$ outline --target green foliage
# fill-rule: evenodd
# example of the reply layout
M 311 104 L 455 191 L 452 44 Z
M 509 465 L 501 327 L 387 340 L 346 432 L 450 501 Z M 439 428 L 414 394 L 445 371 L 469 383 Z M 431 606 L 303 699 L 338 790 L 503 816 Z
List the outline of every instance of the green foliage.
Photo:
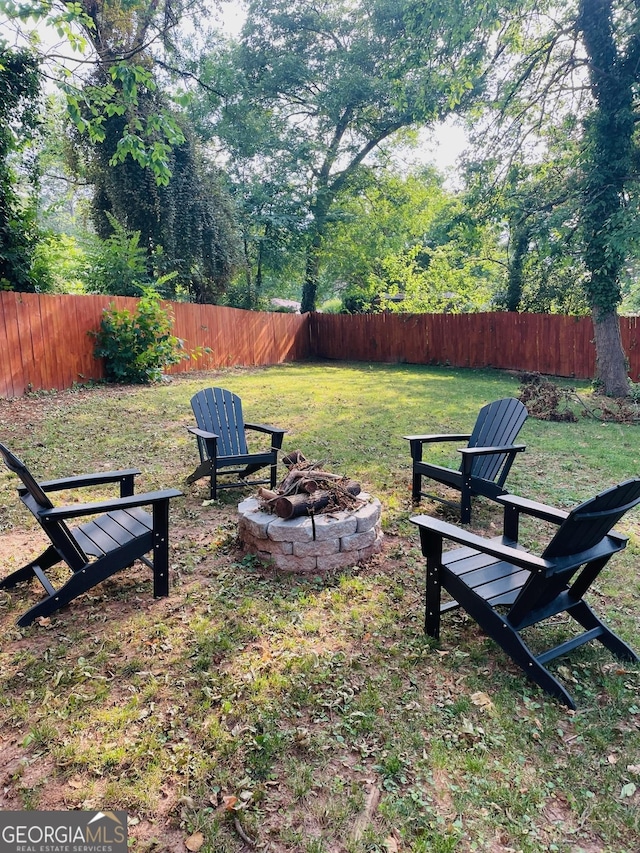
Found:
M 419 312 L 424 311 L 472 311 L 487 308 L 503 280 L 502 251 L 492 225 L 476 221 L 465 207 L 464 198 L 444 189 L 441 177 L 432 170 L 422 170 L 414 174 L 377 176 L 357 190 L 343 193 L 335 207 L 333 221 L 328 227 L 328 243 L 331 247 L 323 266 L 323 291 L 339 293 L 349 314 L 386 310 Z
M 322 303 L 319 310 L 323 313 L 330 314 L 337 314 L 342 313 L 344 308 L 343 302 L 339 297 L 335 297 Z
M 83 280 L 86 261 L 85 254 L 74 238 L 65 234 L 43 234 L 35 246 L 31 261 L 30 278 L 37 292 L 60 293 L 85 293 L 85 286 Z
M 129 233 L 113 216 L 108 216 L 113 229 L 113 233 L 106 239 L 95 238 L 90 241 L 87 250 L 87 265 L 85 273 L 86 287 L 87 292 L 124 296 L 140 297 L 153 283 L 147 271 L 147 253 L 140 245 L 140 232 Z
M 149 279 L 160 273 L 175 272 L 173 290 L 167 296 L 187 297 L 199 302 L 219 302 L 238 263 L 239 253 L 234 206 L 219 172 L 205 163 L 192 136 L 172 150 L 170 158 L 172 177 L 166 185 L 159 186 L 137 161 L 129 158 L 115 165 L 110 161 L 122 135 L 123 119 L 115 115 L 105 123 L 105 140 L 97 146 L 86 138 L 78 140 L 78 149 L 94 184 L 92 216 L 96 232 L 104 239 L 119 235 L 116 226 L 138 234 L 138 247 L 145 258 L 145 276 Z M 140 108 L 152 112 L 159 108 L 153 101 L 141 98 Z
M 137 308 L 133 314 L 126 309 L 119 310 L 112 306 L 104 312 L 99 330 L 96 334 L 95 358 L 105 358 L 105 373 L 108 381 L 122 383 L 147 383 L 161 380 L 165 368 L 189 356 L 182 352 L 182 342 L 171 333 L 172 319 L 167 310 L 162 307 L 159 295 L 148 288 L 139 301 Z
M 302 296 L 302 311 L 313 310 L 317 302 L 320 270 L 333 206 L 342 191 L 358 182 L 369 156 L 401 129 L 418 124 L 432 124 L 471 101 L 489 57 L 488 44 L 499 19 L 497 4 L 387 2 L 325 3 L 317 7 L 301 0 L 257 0 L 250 4 L 239 50 L 227 58 L 243 75 L 237 80 L 241 95 L 232 102 L 221 130 L 233 151 L 244 158 L 247 172 L 263 168 L 263 155 L 255 140 L 268 136 L 268 162 L 278 163 L 279 172 L 286 174 L 287 203 L 295 199 L 304 210 L 305 274 Z
M 0 37 L 0 290 L 33 291 L 34 286 L 30 278 L 31 255 L 37 238 L 34 207 L 30 197 L 28 184 L 35 184 L 35 175 L 21 159 L 26 147 L 32 141 L 38 125 L 38 113 L 39 83 L 37 59 L 31 51 L 8 49 Z
M 166 106 L 152 114 L 138 109 L 145 92 L 157 92 L 157 83 L 150 69 L 145 50 L 157 37 L 157 30 L 168 30 L 179 22 L 178 6 L 136 0 L 123 5 L 105 2 L 57 4 L 39 0 L 26 4 L 0 0 L 0 10 L 35 44 L 39 43 L 38 28 L 44 25 L 55 29 L 59 37 L 67 42 L 76 58 L 80 55 L 88 62 L 95 62 L 105 72 L 89 83 L 75 79 L 64 61 L 54 69 L 53 75 L 66 98 L 68 115 L 79 132 L 87 135 L 94 145 L 105 141 L 105 125 L 114 115 L 123 117 L 122 132 L 111 158 L 112 166 L 130 158 L 150 173 L 159 185 L 166 185 L 170 178 L 170 155 L 173 147 L 185 141 L 180 126 Z M 98 59 L 88 58 L 92 47 Z

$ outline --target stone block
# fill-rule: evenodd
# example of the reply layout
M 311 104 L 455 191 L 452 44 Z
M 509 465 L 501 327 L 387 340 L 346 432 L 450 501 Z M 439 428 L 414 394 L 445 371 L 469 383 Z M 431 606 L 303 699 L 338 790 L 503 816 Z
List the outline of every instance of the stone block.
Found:
M 360 533 L 375 527 L 380 518 L 381 512 L 381 505 L 379 500 L 375 499 L 358 510 L 353 514 L 357 520 L 357 532 Z
M 358 553 L 358 562 L 366 560 L 382 550 L 383 542 L 383 535 L 381 531 L 379 531 L 373 544 L 365 548 L 361 549 Z
M 272 555 L 271 563 L 282 571 L 298 573 L 313 573 L 317 571 L 317 562 L 316 557 L 303 557 L 303 558 L 286 555 Z
M 355 565 L 358 560 L 357 555 L 358 552 L 342 552 L 322 557 L 318 557 L 318 572 L 333 571 Z
M 293 543 L 293 554 L 300 557 L 313 556 L 324 556 L 337 553 L 341 550 L 340 545 L 341 539 L 331 539 L 319 540 L 308 542 L 297 542 Z
M 268 528 L 272 520 L 272 516 L 261 512 L 248 512 L 240 516 L 238 524 L 240 535 L 244 539 L 247 534 L 260 539 L 268 539 Z
M 357 526 L 357 521 L 353 514 L 344 512 L 341 512 L 330 515 L 320 515 L 315 518 L 315 538 L 317 542 L 326 539 L 340 538 L 356 532 Z
M 340 541 L 340 550 L 344 552 L 355 551 L 365 548 L 373 544 L 376 540 L 376 532 L 374 528 L 372 528 L 363 532 L 342 537 Z
M 268 527 L 268 537 L 276 541 L 306 542 L 313 541 L 313 532 L 310 520 L 306 517 L 302 517 L 290 520 L 274 517 Z
M 243 532 L 242 541 L 246 549 L 252 552 L 263 551 L 272 554 L 287 554 L 289 555 L 293 553 L 293 542 L 276 542 L 272 540 L 252 536 L 246 532 Z

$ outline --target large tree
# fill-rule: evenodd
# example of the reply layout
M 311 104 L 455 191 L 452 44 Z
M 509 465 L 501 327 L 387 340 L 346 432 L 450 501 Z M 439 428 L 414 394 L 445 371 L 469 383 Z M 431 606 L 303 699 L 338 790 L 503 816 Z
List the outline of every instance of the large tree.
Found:
M 580 211 L 580 218 L 585 246 L 585 263 L 589 272 L 587 292 L 593 315 L 598 367 L 597 374 L 607 394 L 614 396 L 628 395 L 627 366 L 621 340 L 617 309 L 621 299 L 621 276 L 629 255 L 631 234 L 623 223 L 629 209 L 629 193 L 636 192 L 638 148 L 634 133 L 638 118 L 637 87 L 640 82 L 640 7 L 636 4 L 616 3 L 612 0 L 581 0 L 577 22 L 588 58 L 588 70 L 593 107 L 584 121 L 584 173 Z
M 372 0 L 366 3 L 353 0 L 321 0 L 313 5 L 303 0 L 252 0 L 239 47 L 232 59 L 242 73 L 239 94 L 227 100 L 226 128 L 233 128 L 231 144 L 234 156 L 243 156 L 261 168 L 262 152 L 246 153 L 254 147 L 253 128 L 267 125 L 272 137 L 272 152 L 305 202 L 306 270 L 302 293 L 302 311 L 314 310 L 316 304 L 320 259 L 333 204 L 373 153 L 403 127 L 433 124 L 467 104 L 478 91 L 495 43 L 495 33 L 508 0 L 479 3 L 472 0 Z
M 147 250 L 150 275 L 178 271 L 177 283 L 197 301 L 210 302 L 220 300 L 239 258 L 239 244 L 233 205 L 224 185 L 223 176 L 207 164 L 187 123 L 171 98 L 184 65 L 178 49 L 178 26 L 187 14 L 205 11 L 198 0 L 83 0 L 43 0 L 24 7 L 0 0 L 17 21 L 29 13 L 34 19 L 58 26 L 70 46 L 76 48 L 83 62 L 70 74 L 68 56 L 63 68 L 51 64 L 65 93 L 68 112 L 77 130 L 78 149 L 82 152 L 87 178 L 94 185 L 93 215 L 96 232 L 105 238 L 113 234 L 112 217 L 126 230 L 140 233 L 140 244 Z
M 527 208 L 510 221 L 514 261 L 524 264 L 538 234 L 547 226 L 565 234 L 565 259 L 579 251 L 579 260 L 575 265 L 575 288 L 582 288 L 593 319 L 597 359 L 597 377 L 606 395 L 625 396 L 629 393 L 626 359 L 621 342 L 617 310 L 621 300 L 621 282 L 639 244 L 637 208 L 639 147 L 635 128 L 639 115 L 637 93 L 640 80 L 640 5 L 619 0 L 576 0 L 562 7 L 550 3 L 547 12 L 541 3 L 513 24 L 503 79 L 496 82 L 498 117 L 490 143 L 494 151 L 501 150 L 499 161 L 504 175 L 508 175 L 515 159 L 528 164 L 525 173 L 531 174 L 531 163 L 545 163 L 553 182 L 538 183 L 533 194 L 519 193 Z M 545 144 L 548 136 L 559 131 L 565 135 L 563 158 Z M 515 296 L 522 278 L 515 267 L 511 284 Z

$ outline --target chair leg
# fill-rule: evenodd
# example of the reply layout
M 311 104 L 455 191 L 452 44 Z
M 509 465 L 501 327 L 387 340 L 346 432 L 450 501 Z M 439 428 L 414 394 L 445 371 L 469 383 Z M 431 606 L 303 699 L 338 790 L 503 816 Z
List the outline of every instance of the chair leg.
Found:
M 205 460 L 199 464 L 192 474 L 187 477 L 186 482 L 189 485 L 206 476 L 210 474 L 211 468 L 211 460 Z
M 165 597 L 169 595 L 169 552 L 168 537 L 169 515 L 169 500 L 156 502 L 153 507 L 153 597 Z
M 217 472 L 214 465 L 212 465 L 210 473 L 210 500 L 217 500 Z
M 492 632 L 491 636 L 523 671 L 527 677 L 546 692 L 559 700 L 572 709 L 576 709 L 575 702 L 567 690 L 536 658 L 515 630 L 508 626 L 498 636 Z M 496 613 L 498 624 L 503 622 Z
M 599 628 L 601 632 L 597 639 L 619 659 L 633 662 L 637 662 L 639 658 L 635 651 L 603 623 L 587 603 L 582 600 L 575 605 L 567 609 L 568 614 L 587 630 Z
M 270 486 L 272 490 L 275 488 L 277 480 L 277 463 L 270 466 Z
M 475 594 L 452 574 L 447 573 L 446 587 L 448 592 L 459 602 L 461 606 L 478 624 L 484 632 L 502 648 L 515 664 L 519 666 L 527 677 L 545 691 L 565 704 L 570 708 L 575 709 L 576 705 L 572 697 L 560 682 L 539 662 L 515 629 L 510 623 L 485 601 Z
M 441 603 L 441 571 L 443 540 L 441 536 L 422 527 L 420 528 L 421 550 L 426 559 L 425 608 L 425 633 L 435 639 L 439 638 Z
M 38 567 L 44 571 L 61 561 L 61 558 L 53 546 L 49 546 L 40 556 L 7 576 L 0 581 L 0 588 L 7 589 L 14 587 L 18 583 L 29 580 L 36 575 L 34 568 Z
M 469 485 L 463 481 L 461 490 L 460 513 L 461 523 L 466 524 L 470 523 L 471 519 L 471 490 Z
M 438 560 L 429 558 L 427 561 L 426 582 L 425 617 L 425 633 L 429 636 L 439 640 L 440 630 L 441 598 L 440 569 Z
M 421 499 L 421 474 L 414 469 L 412 479 L 412 500 L 413 504 L 419 504 Z

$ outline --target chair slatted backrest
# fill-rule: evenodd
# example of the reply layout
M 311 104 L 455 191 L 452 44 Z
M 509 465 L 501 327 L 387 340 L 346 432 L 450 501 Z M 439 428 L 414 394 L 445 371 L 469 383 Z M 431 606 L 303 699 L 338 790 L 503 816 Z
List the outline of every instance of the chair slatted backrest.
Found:
M 634 478 L 605 490 L 594 497 L 574 508 L 558 529 L 542 555 L 543 559 L 554 559 L 579 553 L 595 546 L 603 540 L 625 513 L 640 503 L 640 478 Z
M 191 404 L 198 427 L 218 435 L 218 457 L 243 455 L 248 453 L 241 399 L 235 394 L 225 389 L 219 388 L 208 388 L 200 391 L 192 397 Z
M 508 446 L 513 444 L 528 415 L 526 407 L 518 400 L 514 398 L 504 398 L 486 405 L 480 410 L 472 433 L 468 443 L 468 447 Z M 492 454 L 476 458 L 472 466 L 472 476 L 487 480 L 496 480 L 507 457 L 507 454 Z
M 26 507 L 30 510 L 46 533 L 61 556 L 74 571 L 83 567 L 89 560 L 72 535 L 64 521 L 59 519 L 54 522 L 44 524 L 38 510 L 52 509 L 54 506 L 40 485 L 23 462 L 4 446 L 0 443 L 0 454 L 8 468 L 21 479 L 24 488 L 19 489 L 21 499 Z
M 29 501 L 24 501 L 33 513 L 37 516 L 37 508 L 50 509 L 54 507 L 44 491 L 27 468 L 25 464 L 8 449 L 4 445 L 0 444 L 0 452 L 7 467 L 20 478 L 26 491 L 35 505 L 35 507 L 29 506 Z
M 575 508 L 562 523 L 542 554 L 543 559 L 560 561 L 551 573 L 532 572 L 509 612 L 509 618 L 512 625 L 516 627 L 540 621 L 537 614 L 544 612 L 548 615 L 567 609 L 563 597 L 572 578 L 578 575 L 577 588 L 571 586 L 569 594 L 581 598 L 595 579 L 609 558 L 617 549 L 614 542 L 608 548 L 605 539 L 619 519 L 630 509 L 640 503 L 640 479 L 632 479 L 604 491 Z M 576 557 L 601 543 L 605 544 L 598 556 L 582 562 L 576 562 Z M 567 558 L 566 565 L 562 565 L 563 558 Z

